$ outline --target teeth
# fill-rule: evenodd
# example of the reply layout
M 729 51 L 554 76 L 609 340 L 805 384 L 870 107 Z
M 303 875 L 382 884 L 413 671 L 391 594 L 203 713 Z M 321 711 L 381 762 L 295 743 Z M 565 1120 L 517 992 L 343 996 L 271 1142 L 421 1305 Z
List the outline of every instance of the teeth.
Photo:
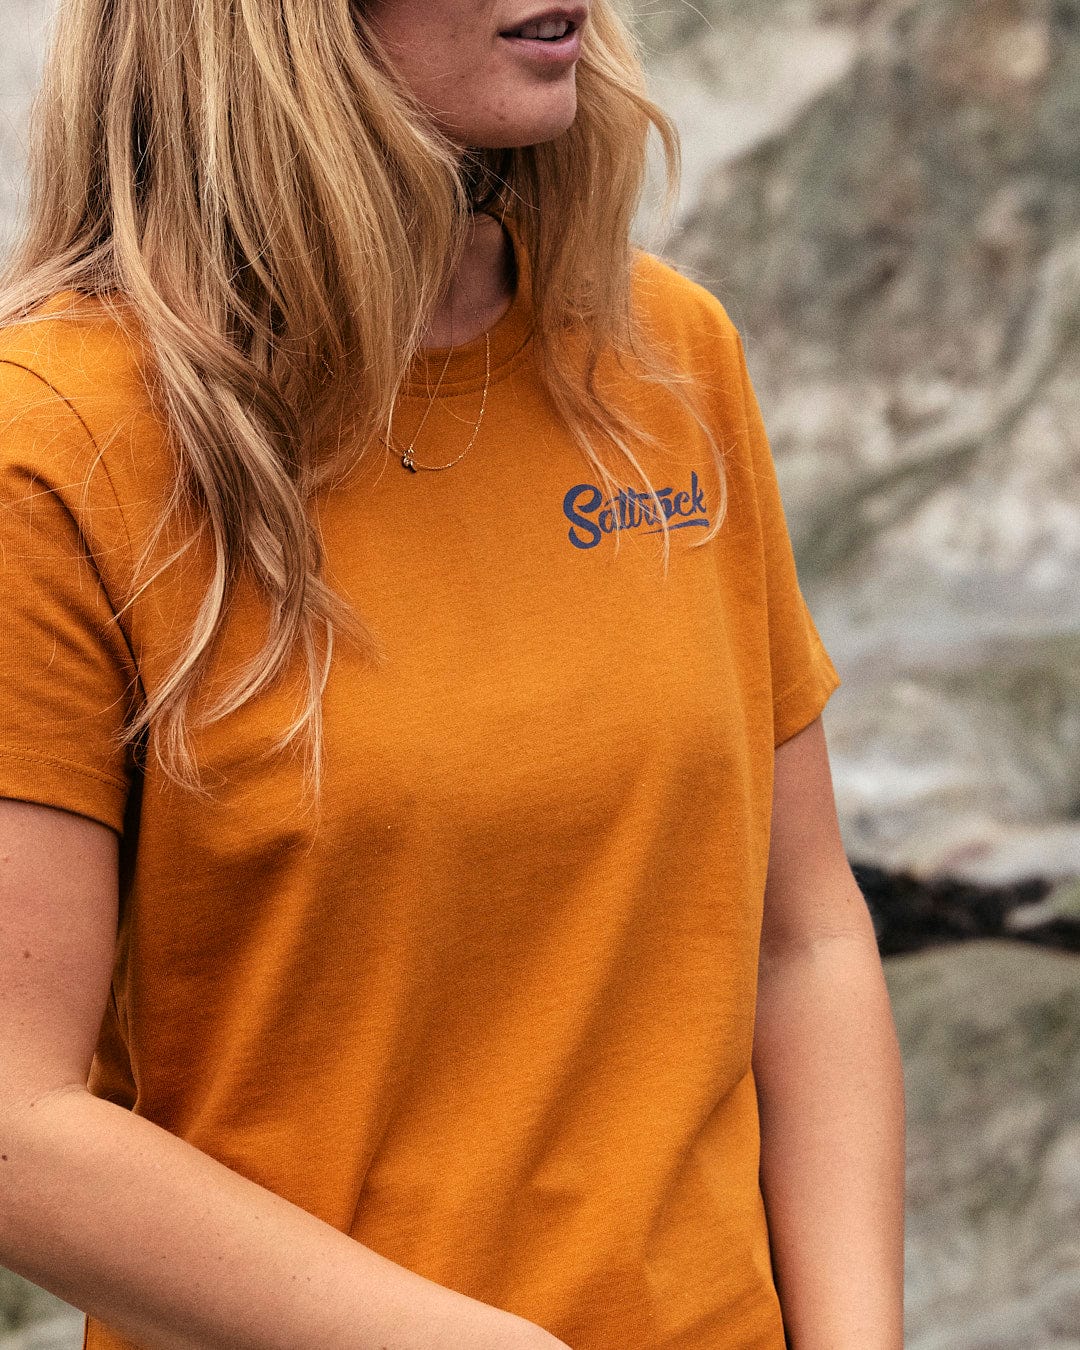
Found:
M 550 40 L 560 38 L 566 34 L 570 27 L 569 21 L 564 20 L 547 20 L 540 22 L 535 22 L 525 25 L 519 32 L 520 37 L 533 39 Z

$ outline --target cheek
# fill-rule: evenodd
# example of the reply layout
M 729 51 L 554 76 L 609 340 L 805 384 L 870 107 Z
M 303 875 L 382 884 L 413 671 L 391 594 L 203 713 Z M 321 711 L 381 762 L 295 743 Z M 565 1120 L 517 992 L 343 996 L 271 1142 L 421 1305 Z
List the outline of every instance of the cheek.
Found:
M 481 26 L 473 13 L 463 12 L 461 6 L 433 4 L 418 12 L 410 6 L 408 14 L 400 11 L 383 30 L 388 51 L 398 71 L 422 102 L 437 107 L 448 97 L 473 96 L 481 91 L 492 73 L 494 61 L 494 38 L 489 25 Z
M 418 101 L 453 135 L 471 139 L 491 136 L 496 144 L 512 132 L 516 140 L 523 115 L 528 125 L 520 132 L 527 137 L 534 132 L 533 85 L 497 36 L 498 21 L 491 5 L 463 0 L 385 0 L 370 11 L 392 64 Z M 538 86 L 546 91 L 546 80 Z

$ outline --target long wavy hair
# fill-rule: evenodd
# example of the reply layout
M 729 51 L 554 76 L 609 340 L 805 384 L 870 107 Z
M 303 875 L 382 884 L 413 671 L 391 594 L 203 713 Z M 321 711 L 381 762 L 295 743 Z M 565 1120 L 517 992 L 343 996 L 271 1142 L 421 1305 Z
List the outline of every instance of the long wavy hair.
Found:
M 303 739 L 317 784 L 322 757 L 321 703 L 336 634 L 348 636 L 379 661 L 377 635 L 325 584 L 320 537 L 307 503 L 347 466 L 315 451 L 347 422 L 352 456 L 385 435 L 396 398 L 464 248 L 478 197 L 492 214 L 513 217 L 532 269 L 538 367 L 555 408 L 610 492 L 620 487 L 597 446 L 612 446 L 653 496 L 668 565 L 665 513 L 633 449 L 644 433 L 598 392 L 596 372 L 605 349 L 633 359 L 635 372 L 674 393 L 703 429 L 716 460 L 722 495 L 711 539 L 727 504 L 722 452 L 699 407 L 691 377 L 673 367 L 636 323 L 631 302 L 632 226 L 644 188 L 649 134 L 658 133 L 665 159 L 668 210 L 678 194 L 679 146 L 674 125 L 647 97 L 637 40 L 608 0 L 594 0 L 577 71 L 579 113 L 570 129 L 549 143 L 502 151 L 459 151 L 400 82 L 356 0 L 62 0 L 32 115 L 24 227 L 0 275 L 0 325 L 34 321 L 37 306 L 63 290 L 93 295 L 122 323 L 133 315 L 148 347 L 155 405 L 166 419 L 177 458 L 171 495 L 137 572 L 133 595 L 153 581 L 147 567 L 172 521 L 195 522 L 184 547 L 209 536 L 215 566 L 184 649 L 123 731 L 129 745 L 145 739 L 172 780 L 200 789 L 190 731 L 228 715 L 266 688 L 302 653 L 308 695 L 279 745 Z M 219 699 L 196 715 L 194 698 L 225 624 L 238 580 L 254 579 L 271 615 L 264 646 Z

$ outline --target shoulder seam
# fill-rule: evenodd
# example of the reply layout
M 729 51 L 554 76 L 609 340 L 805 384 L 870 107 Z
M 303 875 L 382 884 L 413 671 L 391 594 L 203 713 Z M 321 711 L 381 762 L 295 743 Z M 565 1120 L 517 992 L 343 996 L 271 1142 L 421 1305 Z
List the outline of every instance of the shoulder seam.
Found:
M 109 468 L 99 444 L 82 415 L 72 401 L 48 379 L 32 367 L 6 357 L 0 357 L 0 364 L 21 370 L 44 385 L 61 401 L 81 428 L 95 454 L 95 465 L 100 465 L 122 525 L 127 553 L 127 569 L 129 577 L 134 575 L 134 557 L 128 520 L 118 496 Z M 142 683 L 140 667 L 132 642 L 132 637 L 125 631 L 118 618 L 114 617 L 119 633 L 128 650 L 140 687 Z M 100 577 L 101 571 L 99 562 L 95 557 L 95 565 Z
M 715 335 L 728 341 L 740 335 L 738 327 L 731 317 L 724 302 L 702 282 L 686 274 L 673 262 L 646 250 L 638 250 L 639 265 L 637 275 L 642 276 L 642 267 L 650 271 L 656 279 L 664 278 L 662 285 L 684 288 L 683 295 L 692 302 L 698 313 L 710 315 L 708 321 L 715 331 Z
M 124 529 L 124 534 L 127 550 L 129 572 L 133 565 L 133 552 L 128 522 L 102 450 L 84 418 L 70 398 L 38 371 L 25 363 L 0 356 L 0 365 L 6 365 L 23 371 L 43 384 L 63 403 L 82 429 L 96 456 L 95 463 L 100 464 Z

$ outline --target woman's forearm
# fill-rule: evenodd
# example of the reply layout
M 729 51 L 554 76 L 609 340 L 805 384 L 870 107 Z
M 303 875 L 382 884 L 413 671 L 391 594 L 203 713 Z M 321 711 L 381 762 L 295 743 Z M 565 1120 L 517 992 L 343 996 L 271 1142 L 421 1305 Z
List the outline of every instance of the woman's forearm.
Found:
M 762 1145 L 761 1176 L 776 1278 L 790 1350 L 903 1350 L 904 1109 L 903 1074 L 895 1027 L 872 927 L 867 916 L 864 930 L 762 956 L 753 1060 L 761 1118 Z
M 532 1324 L 443 1287 L 397 1265 L 155 1125 L 78 1088 L 28 1104 L 0 1100 L 0 1262 L 101 1319 L 143 1350 L 295 1350 L 306 1345 L 335 1350 L 553 1350 L 562 1344 Z

